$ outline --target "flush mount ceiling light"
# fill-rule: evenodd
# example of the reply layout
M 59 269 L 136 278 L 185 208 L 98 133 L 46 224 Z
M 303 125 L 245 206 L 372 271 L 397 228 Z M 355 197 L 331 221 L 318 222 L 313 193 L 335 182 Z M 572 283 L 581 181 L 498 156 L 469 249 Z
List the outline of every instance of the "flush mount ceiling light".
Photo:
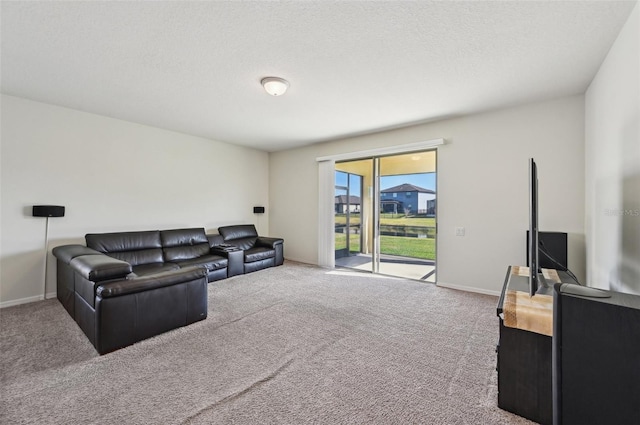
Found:
M 289 86 L 289 82 L 281 78 L 277 77 L 266 77 L 261 80 L 261 83 L 267 93 L 273 96 L 280 96 L 285 93 Z

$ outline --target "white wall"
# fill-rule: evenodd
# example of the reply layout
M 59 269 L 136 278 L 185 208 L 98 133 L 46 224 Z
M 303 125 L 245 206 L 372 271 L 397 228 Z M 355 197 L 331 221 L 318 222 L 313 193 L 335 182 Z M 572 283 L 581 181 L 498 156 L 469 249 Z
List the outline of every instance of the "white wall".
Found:
M 601 66 L 585 95 L 586 181 L 586 229 L 588 252 L 588 283 L 592 286 L 640 294 L 640 5 L 637 4 Z
M 1 190 L 0 299 L 2 306 L 41 298 L 44 272 L 44 249 L 45 219 L 31 217 L 31 206 L 35 204 L 56 204 L 66 206 L 66 217 L 50 219 L 49 248 L 68 243 L 84 243 L 84 233 L 93 232 L 128 231 L 185 227 L 203 227 L 211 233 L 220 225 L 247 223 L 255 223 L 261 234 L 268 234 L 268 154 L 254 150 L 10 96 L 1 95 Z M 47 293 L 55 293 L 55 260 L 49 253 L 49 270 L 47 278 Z M 261 216 L 253 215 L 253 205 L 265 205 L 267 213 Z
M 496 294 L 501 289 L 507 265 L 525 263 L 525 233 L 528 226 L 528 157 L 534 157 L 539 165 L 540 228 L 544 231 L 563 231 L 569 233 L 569 265 L 580 278 L 584 278 L 584 96 L 575 96 L 555 100 L 421 125 L 274 153 L 270 154 L 270 174 L 271 232 L 286 239 L 287 258 L 315 264 L 318 257 L 318 166 L 314 158 L 440 138 L 446 138 L 447 144 L 438 148 L 438 284 Z M 466 237 L 454 237 L 455 226 L 466 226 Z

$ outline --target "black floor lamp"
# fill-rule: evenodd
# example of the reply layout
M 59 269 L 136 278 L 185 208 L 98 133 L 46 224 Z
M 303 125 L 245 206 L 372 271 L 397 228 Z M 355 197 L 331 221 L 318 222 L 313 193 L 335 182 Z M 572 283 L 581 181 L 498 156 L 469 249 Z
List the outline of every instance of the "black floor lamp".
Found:
M 45 252 L 44 261 L 45 265 L 44 270 L 43 295 L 43 299 L 47 300 L 46 299 L 46 280 L 47 276 L 48 254 L 48 239 L 49 221 L 49 217 L 64 217 L 65 213 L 65 206 L 49 205 L 34 205 L 32 209 L 32 216 L 37 217 L 46 217 L 45 244 Z

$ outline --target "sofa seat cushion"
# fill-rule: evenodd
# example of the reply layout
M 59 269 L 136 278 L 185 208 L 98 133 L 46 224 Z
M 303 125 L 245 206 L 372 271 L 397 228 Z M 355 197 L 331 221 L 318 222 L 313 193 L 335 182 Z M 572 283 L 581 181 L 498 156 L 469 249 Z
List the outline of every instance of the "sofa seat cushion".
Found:
M 245 250 L 244 255 L 245 259 L 245 263 L 253 262 L 267 259 L 275 257 L 275 250 L 270 248 L 262 247 L 255 247 Z
M 175 261 L 180 267 L 199 266 L 205 266 L 209 272 L 210 271 L 217 270 L 226 268 L 228 264 L 228 260 L 222 256 L 214 255 L 205 255 L 200 257 L 191 259 Z
M 157 262 L 159 263 L 141 264 L 142 265 L 133 266 L 133 272 L 138 276 L 146 276 L 159 273 L 180 269 L 179 265 L 175 263 L 167 263 Z

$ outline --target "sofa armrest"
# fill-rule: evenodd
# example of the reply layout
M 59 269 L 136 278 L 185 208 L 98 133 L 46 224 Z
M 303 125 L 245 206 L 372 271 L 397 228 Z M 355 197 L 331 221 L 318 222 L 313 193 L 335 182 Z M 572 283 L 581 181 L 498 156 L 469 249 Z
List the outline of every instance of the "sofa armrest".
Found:
M 81 276 L 90 281 L 96 282 L 100 281 L 123 278 L 132 272 L 132 266 L 128 263 L 103 254 L 97 255 L 82 255 L 74 258 L 69 262 L 69 266 Z
M 279 238 L 263 237 L 261 236 L 257 238 L 255 245 L 258 246 L 262 246 L 274 249 L 277 245 L 282 245 L 284 241 L 283 239 Z
M 275 264 L 276 266 L 284 264 L 284 240 L 280 238 L 262 237 L 258 237 L 255 246 L 261 246 L 276 250 L 275 251 Z
M 96 295 L 102 297 L 103 299 L 155 289 L 192 281 L 204 278 L 206 279 L 207 271 L 206 267 L 189 267 L 183 269 L 168 271 L 142 277 L 135 277 L 128 279 L 117 280 L 103 283 L 96 289 Z
M 56 258 L 66 264 L 68 264 L 75 258 L 84 255 L 105 255 L 95 250 L 82 245 L 64 245 L 53 248 L 52 253 Z

